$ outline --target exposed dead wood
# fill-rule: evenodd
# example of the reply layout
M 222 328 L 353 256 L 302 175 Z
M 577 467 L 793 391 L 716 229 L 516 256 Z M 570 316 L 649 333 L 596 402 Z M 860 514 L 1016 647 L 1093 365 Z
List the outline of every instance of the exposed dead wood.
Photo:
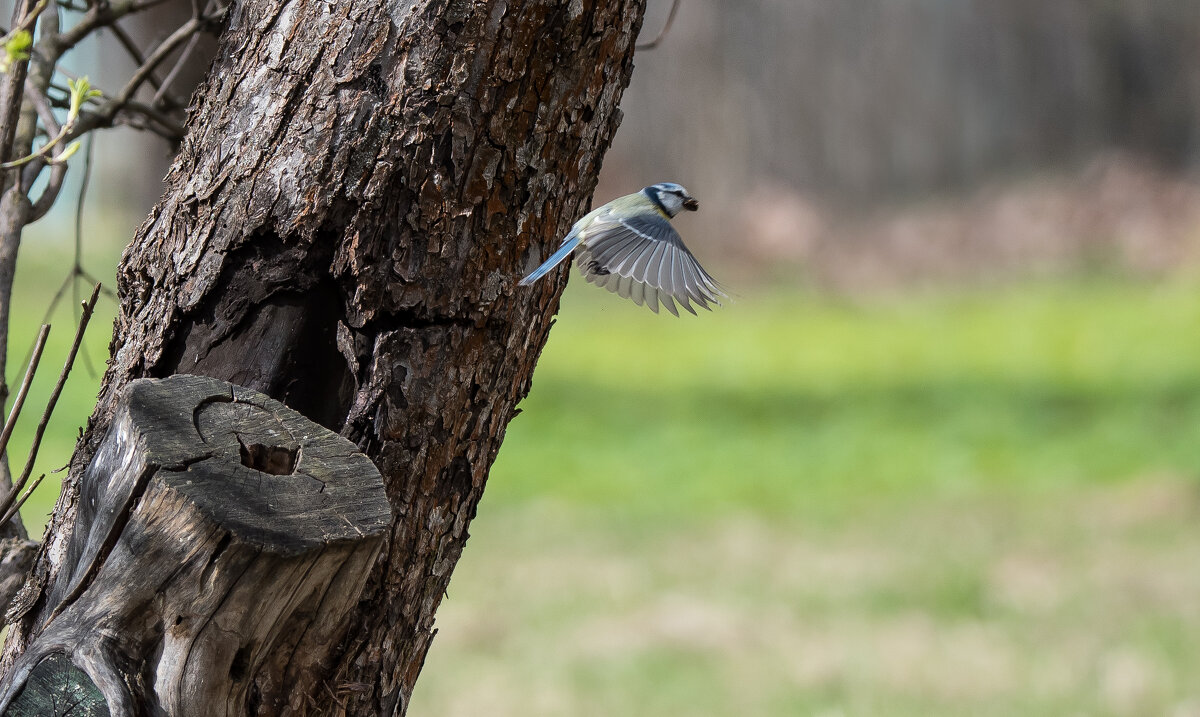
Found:
M 209 378 L 180 376 L 131 382 L 105 438 L 82 479 L 81 504 L 65 562 L 50 593 L 51 620 L 0 685 L 0 708 L 11 714 L 39 714 L 52 697 L 60 703 L 95 689 L 114 715 L 268 715 L 299 710 L 312 695 L 296 685 L 318 686 L 311 673 L 321 673 L 337 651 L 392 517 L 378 471 L 353 444 L 261 394 Z M 62 676 L 47 685 L 44 672 Z M 62 657 L 78 669 L 63 669 Z

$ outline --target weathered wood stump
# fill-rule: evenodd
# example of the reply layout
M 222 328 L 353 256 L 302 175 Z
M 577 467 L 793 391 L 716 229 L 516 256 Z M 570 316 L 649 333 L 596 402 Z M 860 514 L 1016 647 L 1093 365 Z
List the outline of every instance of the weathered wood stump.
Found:
M 378 471 L 353 444 L 264 395 L 220 381 L 192 376 L 176 376 L 161 380 L 138 380 L 129 386 L 108 433 L 82 479 L 78 517 L 62 570 L 49 596 L 54 609 L 48 625 L 0 685 L 0 708 L 4 715 L 263 715 L 305 712 L 311 695 L 290 689 L 318 666 L 333 660 L 392 515 Z

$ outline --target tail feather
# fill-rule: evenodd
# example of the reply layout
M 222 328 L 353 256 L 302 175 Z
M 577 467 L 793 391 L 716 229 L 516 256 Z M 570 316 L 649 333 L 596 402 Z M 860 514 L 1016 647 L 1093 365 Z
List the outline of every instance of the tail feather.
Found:
M 548 273 L 566 258 L 579 244 L 580 240 L 578 236 L 568 235 L 558 250 L 541 265 L 527 276 L 520 280 L 519 285 L 526 286 L 530 284 Z

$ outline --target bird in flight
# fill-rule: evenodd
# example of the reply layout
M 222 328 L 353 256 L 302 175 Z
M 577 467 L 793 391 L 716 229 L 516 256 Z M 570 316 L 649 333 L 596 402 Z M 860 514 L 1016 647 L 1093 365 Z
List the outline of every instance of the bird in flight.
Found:
M 665 182 L 646 187 L 638 192 L 617 198 L 590 212 L 574 224 L 555 253 L 540 266 L 519 282 L 521 286 L 529 285 L 549 272 L 575 250 L 579 249 L 578 264 L 587 280 L 657 312 L 659 301 L 672 315 L 679 316 L 675 302 L 694 315 L 693 303 L 711 311 L 710 304 L 720 305 L 719 298 L 728 296 L 720 286 L 703 268 L 683 243 L 680 236 L 671 225 L 670 220 L 683 209 L 694 211 L 700 206 L 682 185 Z

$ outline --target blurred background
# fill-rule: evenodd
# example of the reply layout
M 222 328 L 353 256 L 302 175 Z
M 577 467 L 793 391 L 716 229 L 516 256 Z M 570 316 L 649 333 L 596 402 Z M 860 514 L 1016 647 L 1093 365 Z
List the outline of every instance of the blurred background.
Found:
M 596 205 L 655 181 L 681 181 L 701 200 L 702 209 L 675 222 L 694 253 L 735 295 L 734 303 L 700 318 L 657 316 L 573 278 L 521 414 L 511 425 L 447 598 L 410 715 L 1200 715 L 1200 440 L 1200 9 L 1190 0 L 746 0 L 682 0 L 673 28 L 659 48 L 638 54 L 620 131 L 606 160 Z M 156 183 L 119 180 L 166 156 L 161 142 L 98 139 L 97 166 L 124 167 L 94 183 L 86 212 L 85 266 L 104 277 L 159 191 Z M 69 206 L 24 248 L 19 290 L 30 308 L 12 346 L 22 356 L 71 244 Z M 41 462 L 47 469 L 63 465 L 94 397 L 97 378 L 77 368 Z M 643 40 L 658 35 L 672 2 L 650 0 Z M 109 335 L 101 318 L 86 350 L 101 367 Z M 24 513 L 35 529 L 50 510 L 50 493 Z M 54 333 L 66 344 L 71 320 L 66 306 Z

